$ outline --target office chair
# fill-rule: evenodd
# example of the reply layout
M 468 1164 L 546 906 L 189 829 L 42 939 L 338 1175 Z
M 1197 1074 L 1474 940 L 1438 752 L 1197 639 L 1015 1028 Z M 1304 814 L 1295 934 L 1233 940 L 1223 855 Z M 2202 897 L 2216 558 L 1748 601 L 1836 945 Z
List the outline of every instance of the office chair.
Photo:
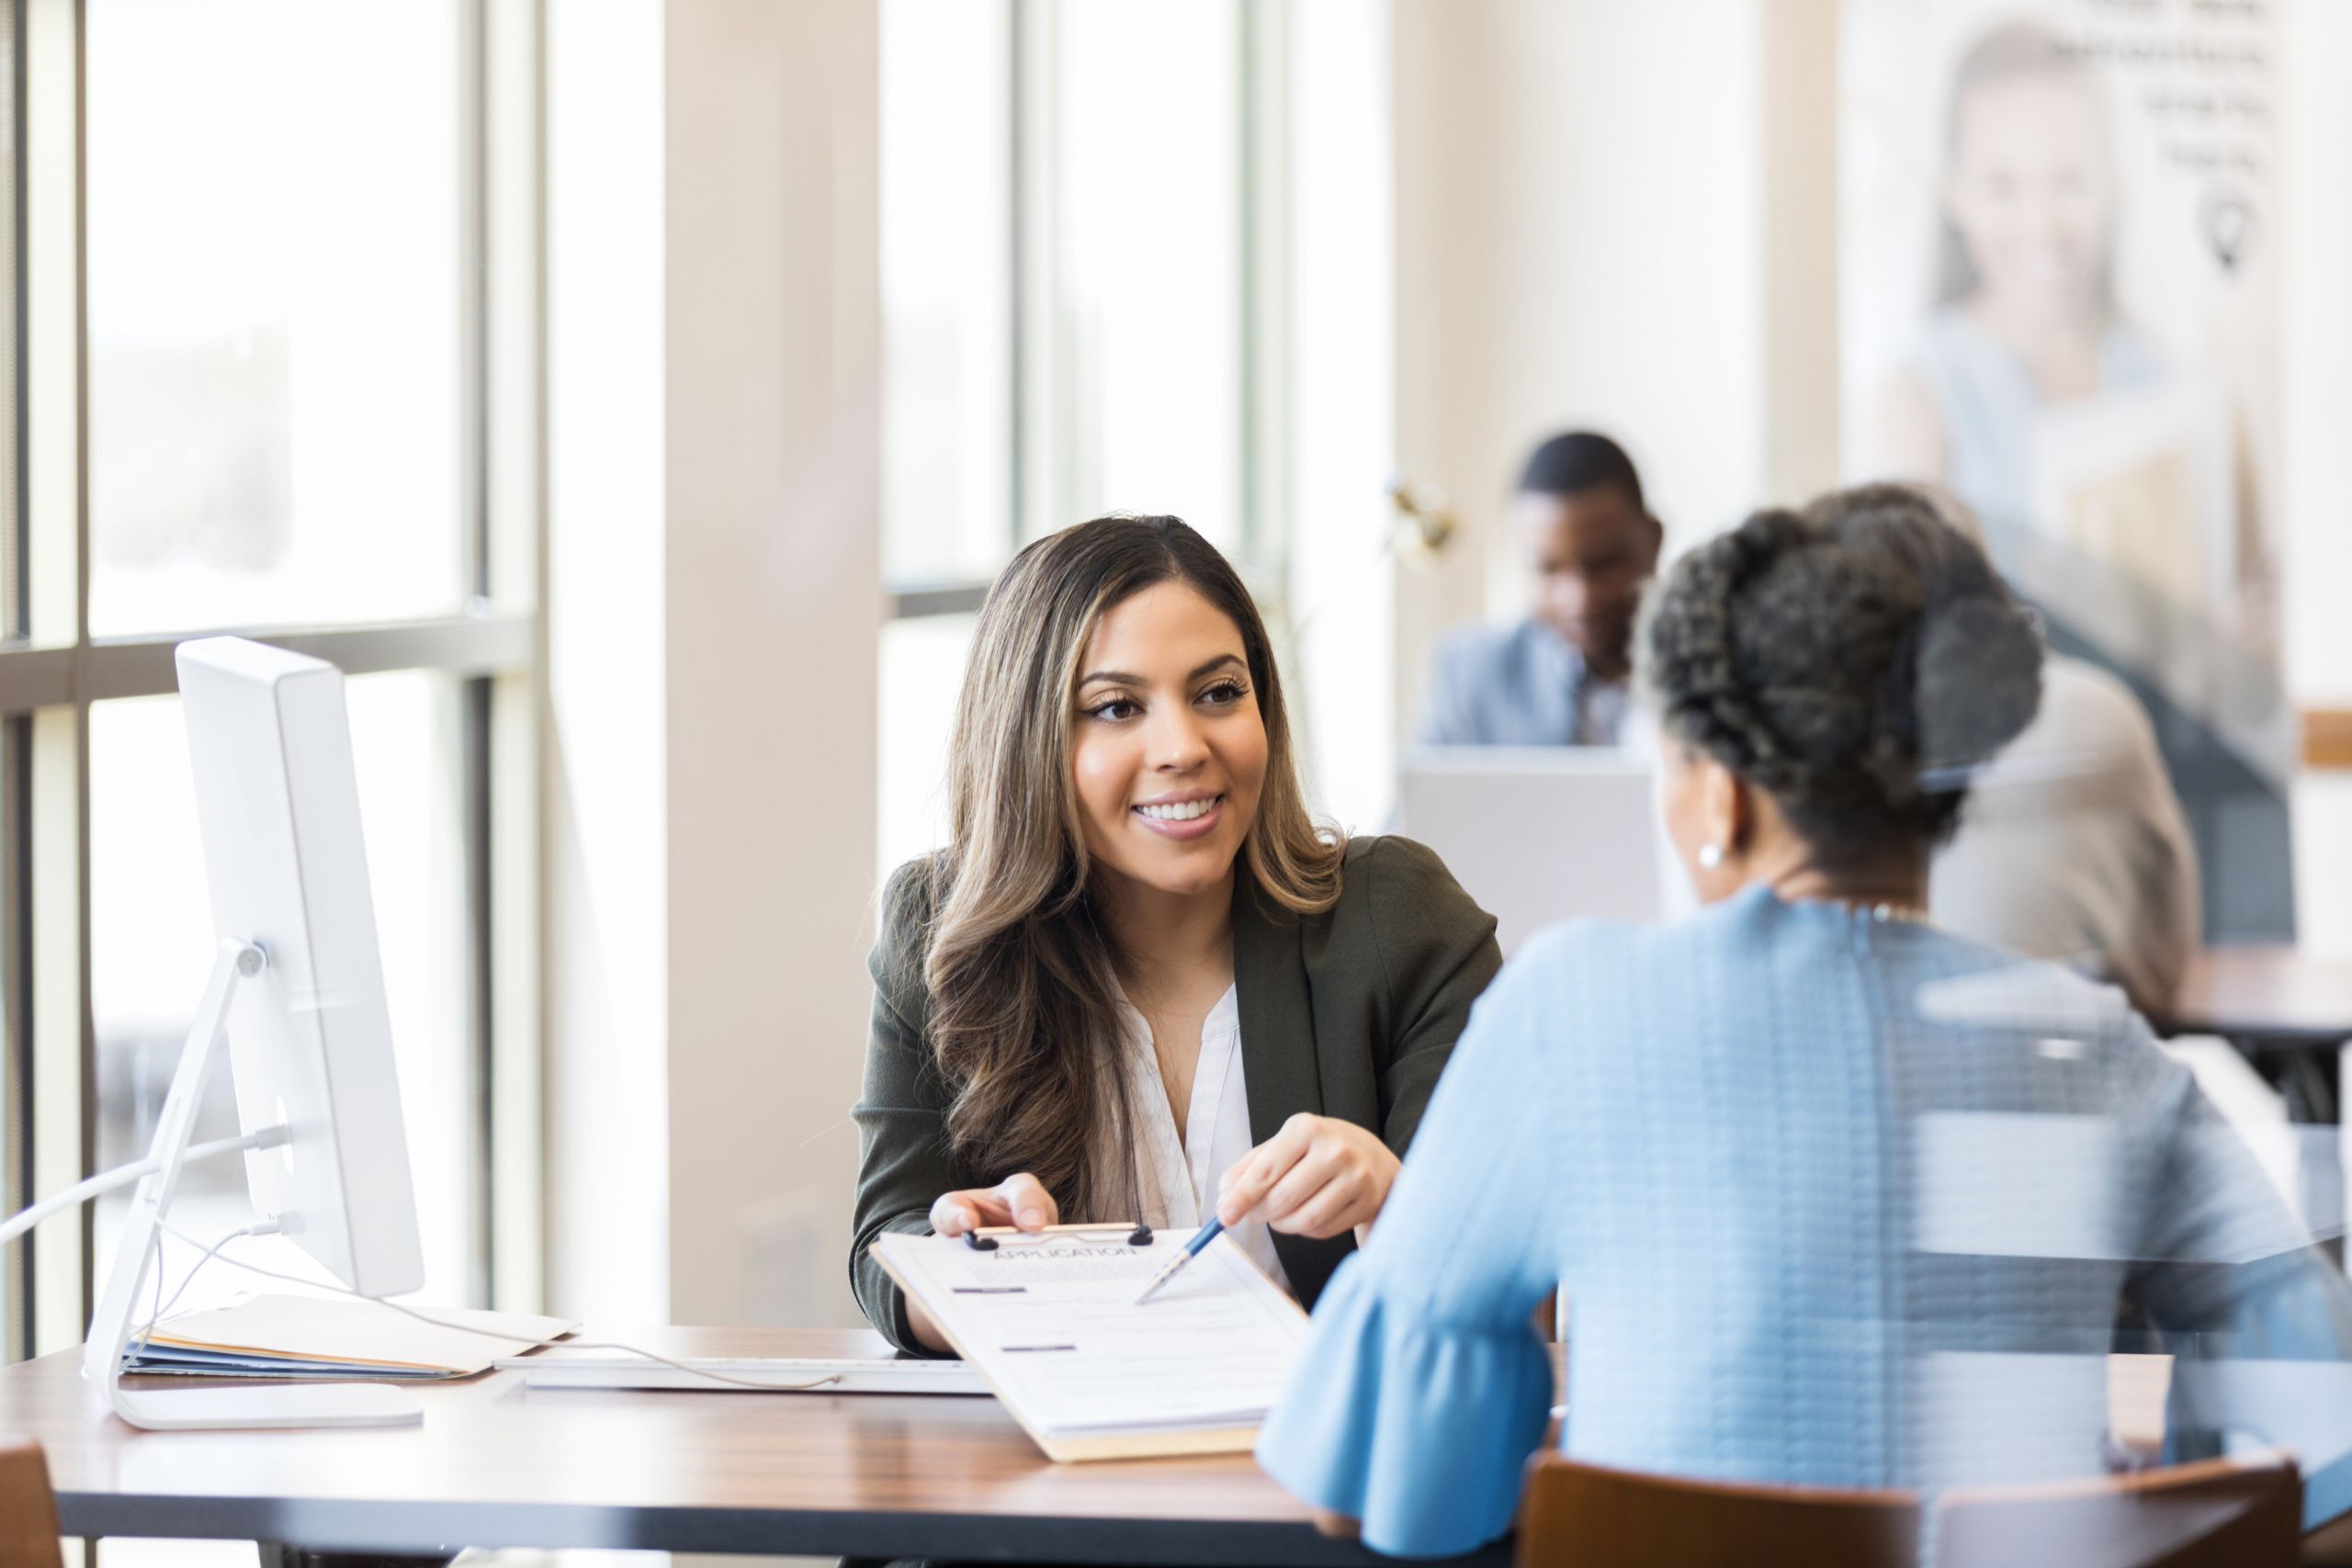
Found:
M 62 1568 L 59 1531 L 53 1495 L 43 1452 L 39 1443 L 25 1438 L 0 1438 L 0 1568 Z
M 1718 1483 L 1611 1471 L 1548 1452 L 1532 1464 L 1519 1522 L 1517 1562 L 1528 1568 L 1917 1568 L 1922 1510 L 1914 1494 Z M 1927 1514 L 1938 1568 L 2290 1568 L 2300 1562 L 2301 1481 L 2292 1461 L 2280 1454 L 2189 1464 L 2119 1478 L 1945 1493 Z

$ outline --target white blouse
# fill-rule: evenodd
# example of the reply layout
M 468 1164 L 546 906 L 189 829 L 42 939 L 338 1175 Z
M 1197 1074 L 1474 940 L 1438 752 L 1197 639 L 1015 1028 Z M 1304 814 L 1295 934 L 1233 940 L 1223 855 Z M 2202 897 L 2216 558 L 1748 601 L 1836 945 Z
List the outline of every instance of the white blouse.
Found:
M 1121 1000 L 1129 1021 L 1128 1077 L 1136 1121 L 1135 1160 L 1144 1223 L 1185 1239 L 1213 1214 L 1219 1176 L 1253 1148 L 1241 1055 L 1237 987 L 1229 985 L 1204 1021 L 1183 1136 L 1180 1140 L 1157 1060 L 1149 1025 L 1138 1010 Z M 1274 1281 L 1289 1289 L 1268 1225 L 1254 1218 L 1227 1231 L 1236 1244 Z

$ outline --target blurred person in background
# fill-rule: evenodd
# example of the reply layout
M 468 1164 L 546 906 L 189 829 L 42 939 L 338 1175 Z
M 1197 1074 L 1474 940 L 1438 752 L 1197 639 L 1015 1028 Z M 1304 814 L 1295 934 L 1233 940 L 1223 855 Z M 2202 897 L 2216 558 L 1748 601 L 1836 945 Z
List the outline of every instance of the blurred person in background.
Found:
M 2200 939 L 2200 888 L 2196 849 L 2145 712 L 2123 682 L 2096 664 L 2052 652 L 2044 660 L 2041 705 L 2029 728 L 1973 775 L 1960 830 L 1933 863 L 1930 906 L 1937 922 L 1950 931 L 2023 954 L 2064 962 L 2120 987 L 2143 1014 L 2166 1015 Z M 1949 492 L 1922 489 L 1940 518 L 1983 546 L 1974 514 Z
M 1662 733 L 1663 817 L 1704 908 L 1670 927 L 1577 922 L 1531 940 L 1478 1003 L 1370 1242 L 1327 1288 L 1306 1350 L 1257 1447 L 1267 1472 L 1377 1551 L 1419 1556 L 1467 1551 L 1510 1527 L 1526 1459 L 1544 1438 L 1554 1376 L 1528 1314 L 1555 1284 L 1571 1303 L 1566 1452 L 1600 1465 L 1730 1482 L 1924 1490 L 2098 1474 L 2109 1463 L 2107 1356 L 2126 1303 L 2176 1351 L 2172 1452 L 2196 1450 L 2216 1391 L 2199 1359 L 2233 1374 L 2250 1358 L 2331 1363 L 2352 1356 L 2352 1297 L 2199 1092 L 2114 988 L 1941 931 L 1928 917 L 1929 861 L 1960 816 L 1969 772 L 2028 728 L 2042 691 L 2041 638 L 1982 552 L 1911 490 L 1872 486 L 1759 514 L 1685 556 L 1657 592 L 1640 641 Z M 2255 1385 L 2232 1416 L 2300 1448 L 2310 1520 L 2345 1509 L 2346 1394 L 2304 1366 Z
M 1640 592 L 1657 567 L 1663 528 L 1646 508 L 1639 475 L 1623 447 L 1604 434 L 1577 431 L 1547 439 L 1531 454 L 1520 477 L 1510 520 L 1536 588 L 1532 613 L 1508 627 L 1477 626 L 1453 635 L 1437 653 L 1417 739 L 1420 745 L 1612 746 L 1621 742 L 1629 705 L 1632 637 Z

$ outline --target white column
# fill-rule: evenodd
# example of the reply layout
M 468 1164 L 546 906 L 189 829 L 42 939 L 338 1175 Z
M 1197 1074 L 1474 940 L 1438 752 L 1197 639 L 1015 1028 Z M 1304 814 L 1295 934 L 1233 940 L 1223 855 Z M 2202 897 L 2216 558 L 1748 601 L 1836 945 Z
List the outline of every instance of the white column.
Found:
M 1395 565 L 1383 547 L 1393 522 L 1385 493 L 1394 465 L 1394 286 L 1388 265 L 1393 241 L 1387 5 L 1358 0 L 1295 0 L 1286 14 L 1287 211 L 1285 255 L 1286 465 L 1290 609 L 1295 633 L 1288 666 L 1293 716 L 1313 809 L 1352 831 L 1378 831 L 1391 810 L 1397 740 L 1392 687 L 1416 674 L 1396 666 L 1393 624 Z
M 876 673 L 880 609 L 876 479 L 876 25 L 871 8 L 805 0 L 553 0 L 549 13 L 549 728 L 546 750 L 549 1310 L 611 1322 L 854 1323 L 844 1271 L 856 1140 L 846 1121 L 863 1056 L 875 831 Z
M 611 1324 L 666 1321 L 666 1086 L 668 876 L 665 859 L 663 446 L 662 7 L 658 0 L 551 0 L 547 16 L 548 142 L 548 652 L 542 760 L 545 995 L 546 1299 L 548 1310 Z
M 878 524 L 877 25 L 873 6 L 820 0 L 668 0 L 664 33 L 666 550 L 669 1233 L 671 1314 L 680 1323 L 859 1323 L 845 1279 L 856 1139 L 845 1118 L 859 1082 L 870 990 L 865 972 L 876 850 L 876 667 L 881 610 Z
M 2331 0 L 2289 0 L 2281 11 L 2279 229 L 2283 370 L 2286 675 L 2290 696 L 2299 707 L 2352 707 L 2352 621 L 2344 615 L 2343 595 L 2352 578 L 2352 525 L 2347 525 L 2347 497 L 2352 497 L 2352 446 L 2342 436 L 2352 418 L 2352 182 L 2346 178 L 2343 150 L 2352 146 L 2352 105 L 2340 87 L 2352 64 L 2352 8 Z M 2352 773 L 2304 773 L 2296 782 L 2293 796 L 2299 941 L 2306 950 L 2352 955 Z
M 1758 305 L 1762 312 L 1764 491 L 1754 502 L 1795 504 L 1838 485 L 1840 476 L 1838 152 L 1839 0 L 1768 0 L 1759 18 L 1761 92 L 1764 289 Z M 1702 530 L 1687 530 L 1684 541 L 1701 536 Z

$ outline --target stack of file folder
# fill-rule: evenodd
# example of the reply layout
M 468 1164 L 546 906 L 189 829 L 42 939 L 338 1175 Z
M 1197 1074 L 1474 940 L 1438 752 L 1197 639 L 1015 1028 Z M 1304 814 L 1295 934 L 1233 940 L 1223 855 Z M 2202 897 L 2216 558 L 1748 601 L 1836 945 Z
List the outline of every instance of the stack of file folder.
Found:
M 417 1308 L 437 1322 L 429 1323 L 379 1303 L 347 1297 L 286 1295 L 256 1295 L 224 1308 L 187 1313 L 167 1320 L 125 1357 L 125 1373 L 300 1379 L 431 1380 L 469 1377 L 578 1325 L 557 1318 L 455 1308 Z

